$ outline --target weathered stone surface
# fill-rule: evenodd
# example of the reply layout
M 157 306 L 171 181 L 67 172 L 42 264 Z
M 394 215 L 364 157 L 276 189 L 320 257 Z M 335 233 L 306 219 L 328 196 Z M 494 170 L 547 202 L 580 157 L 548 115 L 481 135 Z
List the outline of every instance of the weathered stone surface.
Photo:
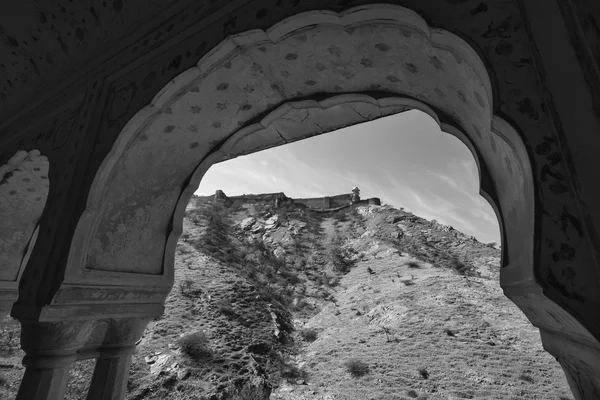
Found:
M 398 8 L 359 10 L 341 17 L 330 15 L 339 21 L 337 25 L 312 25 L 312 29 L 300 31 L 308 40 L 298 42 L 299 29 L 283 25 L 276 26 L 267 33 L 255 31 L 224 41 L 217 51 L 199 61 L 197 66 L 169 85 L 148 108 L 151 124 L 141 121 L 143 128 L 133 125 L 128 128 L 137 132 L 130 140 L 126 154 L 121 154 L 120 171 L 111 177 L 107 190 L 103 195 L 102 207 L 86 261 L 88 267 L 96 270 L 129 271 L 132 265 L 138 265 L 146 273 L 160 273 L 162 265 L 156 263 L 162 258 L 161 246 L 153 246 L 144 252 L 136 252 L 136 247 L 157 241 L 165 233 L 170 217 L 162 210 L 171 209 L 178 200 L 185 174 L 186 180 L 208 148 L 226 138 L 247 120 L 267 110 L 269 105 L 284 102 L 298 93 L 335 92 L 337 87 L 346 92 L 371 90 L 373 85 L 393 93 L 408 93 L 461 120 L 470 122 L 465 128 L 490 134 L 491 112 L 489 99 L 479 104 L 475 98 L 491 99 L 491 87 L 483 65 L 465 43 L 449 34 L 428 35 L 426 24 L 417 15 Z M 264 126 L 274 125 L 282 137 L 288 142 L 382 116 L 378 100 L 358 95 L 343 95 L 319 102 L 309 100 L 285 105 L 260 123 Z M 380 24 L 376 18 L 385 14 L 396 19 L 395 24 Z M 489 147 L 488 137 L 474 137 L 483 146 Z M 445 68 L 438 70 L 430 61 L 438 58 Z M 405 39 L 401 43 L 388 39 L 400 35 Z M 395 75 L 382 82 L 380 77 L 389 75 L 393 69 Z M 353 20 L 353 33 L 344 29 Z M 405 105 L 418 107 L 418 102 L 407 101 Z M 411 63 L 405 60 L 405 54 L 411 54 Z M 232 151 L 225 145 L 221 151 L 228 153 Z M 361 63 L 361 58 L 370 60 L 368 65 Z M 121 135 L 129 138 L 130 133 L 123 131 Z M 247 151 L 257 151 L 259 147 L 252 147 Z M 437 41 L 448 44 L 441 48 Z M 243 154 L 243 149 L 231 154 Z M 456 97 L 457 90 L 464 94 Z
M 251 217 L 244 219 L 239 225 L 240 229 L 245 230 L 249 229 L 253 225 L 255 224 L 256 220 L 255 218 Z
M 492 0 L 476 5 L 471 1 L 401 1 L 403 7 L 366 5 L 328 0 L 309 2 L 218 1 L 211 3 L 180 0 L 144 3 L 133 0 L 100 5 L 85 2 L 3 5 L 0 11 L 2 76 L 6 78 L 0 85 L 0 165 L 5 165 L 16 152 L 37 149 L 50 160 L 52 186 L 20 291 L 20 314 L 57 318 L 83 318 L 87 315 L 121 315 L 157 311 L 172 281 L 172 258 L 185 204 L 206 170 L 219 160 L 417 107 L 439 121 L 444 130 L 456 135 L 473 151 L 480 165 L 482 194 L 493 203 L 502 224 L 504 267 L 501 280 L 506 292 L 537 326 L 598 345 L 597 310 L 600 306 L 598 262 L 600 216 L 595 132 L 600 130 L 598 57 L 598 11 L 588 0 L 511 2 Z M 3 270 L 11 280 L 35 229 L 36 211 L 27 215 L 27 229 L 9 238 L 11 267 Z M 597 381 L 572 379 L 581 398 L 597 389 Z M 2 201 L 0 215 L 12 216 L 13 205 Z M 567 360 L 563 362 L 575 377 L 581 365 Z M 2 285 L 4 298 L 13 299 L 15 287 Z M 103 302 L 120 306 L 91 306 Z
M 0 252 L 2 260 L 0 271 L 0 281 L 14 282 L 18 278 L 26 251 L 29 247 L 34 245 L 33 235 L 35 228 L 44 209 L 49 189 L 49 164 L 47 158 L 35 149 L 29 152 L 20 151 L 11 158 L 6 165 L 0 166 L 0 217 Z

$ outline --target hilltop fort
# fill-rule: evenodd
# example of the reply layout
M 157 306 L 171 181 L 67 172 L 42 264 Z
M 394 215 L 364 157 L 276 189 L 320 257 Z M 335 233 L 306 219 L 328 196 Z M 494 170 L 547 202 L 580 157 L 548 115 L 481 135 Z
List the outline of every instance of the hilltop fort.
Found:
M 258 203 L 271 203 L 277 207 L 287 204 L 303 205 L 317 212 L 323 212 L 338 211 L 356 204 L 382 205 L 380 199 L 375 197 L 366 199 L 360 199 L 360 188 L 354 187 L 350 193 L 328 196 L 309 198 L 291 198 L 287 196 L 283 192 L 256 194 L 247 194 L 235 196 L 228 196 L 221 190 L 216 190 L 214 195 L 210 196 L 194 196 L 191 200 L 188 207 L 194 207 L 199 203 L 213 200 L 214 201 L 234 202 L 241 201 L 247 204 Z

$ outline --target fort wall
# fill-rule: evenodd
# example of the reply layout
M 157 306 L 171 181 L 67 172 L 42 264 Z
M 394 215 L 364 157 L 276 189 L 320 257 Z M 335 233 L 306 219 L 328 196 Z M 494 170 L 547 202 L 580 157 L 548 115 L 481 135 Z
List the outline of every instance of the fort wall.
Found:
M 283 192 L 256 194 L 248 194 L 233 196 L 228 196 L 221 190 L 216 190 L 215 195 L 207 196 L 194 196 L 190 202 L 190 206 L 195 206 L 200 203 L 220 200 L 234 202 L 242 200 L 245 203 L 271 203 L 275 206 L 287 203 L 300 204 L 317 211 L 334 211 L 348 207 L 354 204 L 360 204 L 381 205 L 380 198 L 372 198 L 360 200 L 353 200 L 352 194 L 342 194 L 338 195 L 309 198 L 289 198 Z

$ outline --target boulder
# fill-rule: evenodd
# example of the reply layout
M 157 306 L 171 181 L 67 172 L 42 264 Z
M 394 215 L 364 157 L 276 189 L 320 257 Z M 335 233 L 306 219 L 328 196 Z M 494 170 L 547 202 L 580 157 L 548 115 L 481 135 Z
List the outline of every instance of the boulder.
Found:
M 405 216 L 401 216 L 397 215 L 389 218 L 388 221 L 389 222 L 393 224 L 395 224 L 405 219 Z
M 394 231 L 390 233 L 390 234 L 392 238 L 397 239 L 403 236 L 404 234 L 404 232 L 400 231 L 401 232 L 395 231 Z
M 282 258 L 285 254 L 285 250 L 281 247 L 277 247 L 273 252 L 274 256 L 277 258 Z
M 274 224 L 278 222 L 279 217 L 278 215 L 274 215 L 265 221 L 266 226 L 267 225 L 271 225 Z
M 161 354 L 156 358 L 155 362 L 150 365 L 150 373 L 154 375 L 158 375 L 159 374 L 163 371 L 169 369 L 169 364 L 173 363 L 174 357 L 173 359 L 173 355 L 169 354 Z
M 252 217 L 247 217 L 249 218 L 246 218 L 240 222 L 239 226 L 242 230 L 246 230 L 253 226 L 254 225 L 256 221 L 256 219 Z
M 279 219 L 278 215 L 273 215 L 273 216 L 266 220 L 265 223 L 265 229 L 273 229 L 277 227 L 279 225 L 278 220 Z

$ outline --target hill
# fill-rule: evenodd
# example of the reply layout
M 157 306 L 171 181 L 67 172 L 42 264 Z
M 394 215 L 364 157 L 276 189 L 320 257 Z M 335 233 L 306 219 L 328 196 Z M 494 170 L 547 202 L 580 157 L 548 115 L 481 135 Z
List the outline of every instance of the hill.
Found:
M 188 208 L 176 256 L 175 285 L 166 302 L 165 315 L 149 324 L 133 359 L 127 399 L 231 399 L 327 400 L 465 399 L 572 399 L 567 383 L 557 362 L 542 349 L 538 334 L 518 308 L 503 295 L 498 283 L 500 251 L 448 227 L 393 207 L 361 204 L 330 212 L 318 212 L 300 204 L 284 204 L 276 208 L 272 202 L 205 199 Z M 13 340 L 6 348 L 0 367 L 4 381 L 0 395 L 14 396 L 22 369 L 17 366 L 21 355 Z M 80 362 L 72 370 L 67 395 L 68 399 L 83 398 L 94 363 Z M 19 329 L 13 323 L 0 339 L 3 343 Z

